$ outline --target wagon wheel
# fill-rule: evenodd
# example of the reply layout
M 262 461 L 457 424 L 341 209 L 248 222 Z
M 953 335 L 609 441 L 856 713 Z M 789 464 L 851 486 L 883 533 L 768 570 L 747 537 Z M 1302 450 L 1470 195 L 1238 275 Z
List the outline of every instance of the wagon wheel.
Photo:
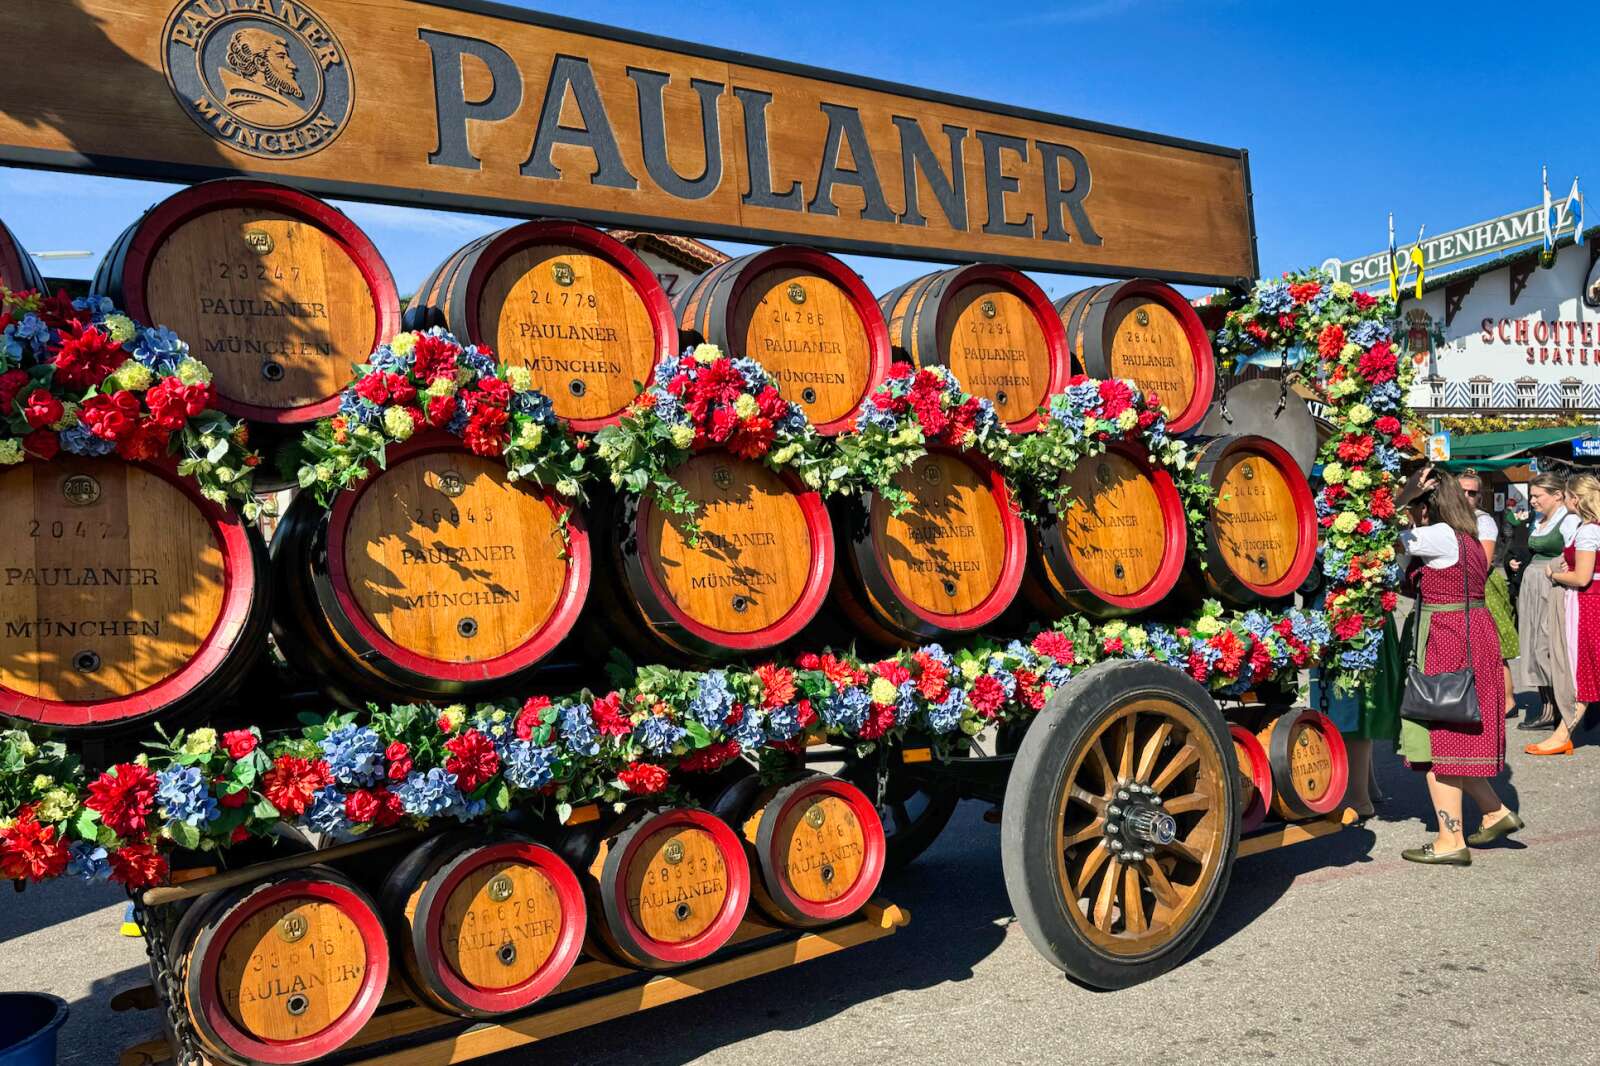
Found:
M 1178 964 L 1202 937 L 1224 894 L 1239 837 L 1236 757 L 1227 725 L 1212 699 L 1198 684 L 1172 668 L 1148 661 L 1098 664 L 1056 692 L 1025 737 L 1007 786 L 1002 823 L 1002 861 L 1008 892 L 1022 926 L 1037 950 L 1074 980 L 1095 988 L 1118 989 L 1147 980 Z
M 873 752 L 863 758 L 847 751 L 839 776 L 860 788 L 875 804 L 882 822 L 886 840 L 885 875 L 905 868 L 931 846 L 952 817 L 960 798 L 955 791 L 908 772 L 895 755 L 890 758 L 886 785 L 882 799 L 878 799 L 878 752 Z

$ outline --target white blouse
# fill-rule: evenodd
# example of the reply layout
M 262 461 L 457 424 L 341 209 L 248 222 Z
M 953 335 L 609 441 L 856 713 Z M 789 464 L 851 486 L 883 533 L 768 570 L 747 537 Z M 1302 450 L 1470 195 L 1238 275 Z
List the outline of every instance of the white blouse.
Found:
M 1498 536 L 1498 527 L 1492 516 L 1480 510 L 1476 512 L 1478 533 L 1478 539 L 1482 541 L 1497 542 Z
M 1578 551 L 1595 551 L 1600 552 L 1600 524 L 1590 523 L 1583 523 L 1577 530 L 1571 541 L 1571 546 Z
M 1401 552 L 1406 555 L 1423 559 L 1429 568 L 1446 569 L 1456 564 L 1459 558 L 1459 543 L 1457 531 L 1446 523 L 1436 523 L 1401 531 L 1399 539 Z

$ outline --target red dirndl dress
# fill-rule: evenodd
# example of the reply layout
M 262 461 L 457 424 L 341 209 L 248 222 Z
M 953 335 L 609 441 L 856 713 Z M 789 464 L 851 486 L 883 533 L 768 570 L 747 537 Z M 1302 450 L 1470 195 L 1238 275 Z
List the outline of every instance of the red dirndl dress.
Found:
M 1495 777 L 1503 770 L 1505 758 L 1504 678 L 1499 635 L 1494 619 L 1486 607 L 1480 606 L 1465 612 L 1458 610 L 1433 611 L 1423 655 L 1424 673 L 1431 675 L 1464 669 L 1468 645 L 1464 619 L 1469 619 L 1472 657 L 1481 722 L 1472 726 L 1437 725 L 1429 727 L 1433 763 L 1418 765 L 1442 776 Z M 1431 568 L 1418 559 L 1407 577 L 1419 584 L 1423 604 L 1462 605 L 1464 567 L 1467 599 L 1482 602 L 1488 573 L 1488 563 L 1477 539 L 1458 533 L 1458 562 L 1447 569 Z
M 1576 591 L 1576 601 L 1578 606 L 1577 641 L 1574 651 L 1574 666 L 1577 700 L 1586 704 L 1600 700 L 1600 575 L 1588 585 Z M 1566 547 L 1563 553 L 1568 570 L 1576 567 L 1576 548 Z

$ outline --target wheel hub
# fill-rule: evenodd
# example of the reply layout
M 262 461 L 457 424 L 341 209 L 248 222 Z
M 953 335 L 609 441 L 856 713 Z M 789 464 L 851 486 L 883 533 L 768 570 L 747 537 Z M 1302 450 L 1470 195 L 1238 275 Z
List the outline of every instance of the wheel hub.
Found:
M 1105 845 L 1126 862 L 1141 863 L 1152 853 L 1155 847 L 1169 845 L 1177 838 L 1177 824 L 1172 815 L 1163 810 L 1163 800 L 1151 787 L 1135 782 L 1119 782 L 1115 794 L 1115 800 L 1107 809 L 1103 838 Z

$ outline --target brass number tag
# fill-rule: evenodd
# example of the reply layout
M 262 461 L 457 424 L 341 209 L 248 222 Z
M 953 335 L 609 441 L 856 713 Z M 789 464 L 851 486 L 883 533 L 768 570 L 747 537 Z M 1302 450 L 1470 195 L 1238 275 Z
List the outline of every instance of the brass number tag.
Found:
M 270 234 L 261 230 L 249 230 L 244 232 L 242 238 L 246 244 L 259 255 L 267 255 L 274 250 L 275 244 Z
M 91 476 L 84 474 L 70 475 L 63 480 L 61 488 L 63 496 L 71 506 L 86 506 L 98 501 L 101 492 L 98 481 Z
M 569 287 L 575 283 L 575 273 L 571 265 L 565 262 L 557 261 L 552 266 L 552 277 L 556 284 L 563 287 Z

